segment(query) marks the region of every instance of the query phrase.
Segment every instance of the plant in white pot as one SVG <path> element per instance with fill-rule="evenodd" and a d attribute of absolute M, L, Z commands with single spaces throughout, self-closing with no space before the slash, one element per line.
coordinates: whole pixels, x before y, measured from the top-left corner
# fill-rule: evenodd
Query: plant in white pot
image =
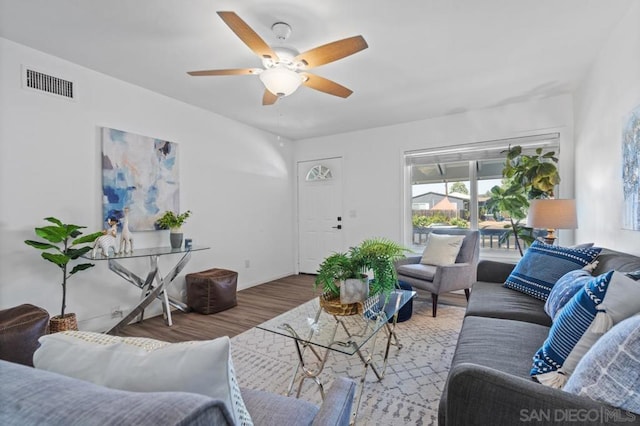
<path fill-rule="evenodd" d="M 407 249 L 388 239 L 382 238 L 372 238 L 364 241 L 358 246 L 350 248 L 347 253 L 334 253 L 326 258 L 320 266 L 315 281 L 316 289 L 319 285 L 328 297 L 340 298 L 340 304 L 347 304 L 365 300 L 370 291 L 372 295 L 383 293 L 388 293 L 395 289 L 397 284 L 397 277 L 394 262 L 403 257 Z M 370 269 L 373 273 L 373 280 L 369 281 L 366 273 Z M 360 287 L 360 291 L 352 289 Z"/>
<path fill-rule="evenodd" d="M 160 229 L 170 229 L 170 240 L 172 248 L 180 248 L 182 245 L 183 235 L 181 227 L 191 215 L 191 211 L 188 210 L 180 214 L 176 214 L 172 211 L 166 211 L 156 222 Z"/>
<path fill-rule="evenodd" d="M 369 283 L 368 276 L 362 272 L 362 265 L 354 261 L 350 253 L 334 253 L 324 259 L 319 268 L 315 283 L 315 287 L 321 286 L 327 297 L 340 298 L 341 304 L 353 303 L 359 301 L 363 301 L 369 294 Z M 345 295 L 347 286 L 350 290 L 350 296 Z M 358 293 L 359 297 L 354 293 Z"/>
<path fill-rule="evenodd" d="M 25 240 L 26 244 L 42 251 L 41 257 L 59 267 L 62 272 L 62 302 L 60 315 L 53 316 L 50 321 L 50 332 L 63 331 L 69 329 L 77 329 L 76 313 L 65 313 L 66 305 L 66 289 L 67 279 L 78 272 L 93 267 L 93 263 L 85 263 L 77 264 L 69 271 L 70 262 L 81 257 L 92 249 L 89 245 L 83 246 L 79 245 L 93 242 L 104 233 L 98 232 L 79 237 L 83 233 L 79 230 L 87 227 L 63 223 L 54 216 L 43 219 L 53 224 L 45 227 L 35 228 L 35 234 L 49 242 L 44 242 L 32 240 Z"/>

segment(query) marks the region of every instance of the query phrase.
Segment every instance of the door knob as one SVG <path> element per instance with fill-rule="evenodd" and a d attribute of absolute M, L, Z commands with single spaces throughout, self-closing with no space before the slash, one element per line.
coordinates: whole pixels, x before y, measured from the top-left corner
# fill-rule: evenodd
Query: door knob
<path fill-rule="evenodd" d="M 342 229 L 342 225 L 336 225 L 338 226 L 333 226 L 332 228 L 336 229 L 340 229 L 338 230 Z"/>

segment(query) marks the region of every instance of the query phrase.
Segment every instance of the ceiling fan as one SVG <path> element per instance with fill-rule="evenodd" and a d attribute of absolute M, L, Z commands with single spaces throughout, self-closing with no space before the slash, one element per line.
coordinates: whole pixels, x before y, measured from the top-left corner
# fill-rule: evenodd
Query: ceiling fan
<path fill-rule="evenodd" d="M 264 68 L 250 68 L 192 71 L 187 73 L 192 76 L 247 75 L 258 75 L 265 86 L 262 105 L 273 105 L 278 98 L 290 95 L 301 85 L 329 94 L 345 98 L 351 95 L 351 90 L 333 81 L 308 72 L 307 70 L 338 60 L 358 52 L 369 46 L 361 35 L 340 40 L 320 46 L 302 53 L 290 48 L 282 47 L 271 48 L 255 31 L 234 12 L 224 11 L 216 12 L 238 37 L 256 54 L 261 58 Z M 277 38 L 283 41 L 291 34 L 291 28 L 287 23 L 277 22 L 271 27 Z"/>

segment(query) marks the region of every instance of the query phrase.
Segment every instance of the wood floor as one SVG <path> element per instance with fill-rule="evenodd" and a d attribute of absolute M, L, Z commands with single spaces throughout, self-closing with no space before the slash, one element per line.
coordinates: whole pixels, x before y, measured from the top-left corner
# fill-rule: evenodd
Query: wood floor
<path fill-rule="evenodd" d="M 178 311 L 172 311 L 173 326 L 167 327 L 161 315 L 145 320 L 141 323 L 136 323 L 126 326 L 119 334 L 120 336 L 147 337 L 170 342 L 176 342 L 194 340 L 207 340 L 227 335 L 232 337 L 293 308 L 317 296 L 313 287 L 315 276 L 302 274 L 290 276 L 246 289 L 237 292 L 238 306 L 215 314 L 207 315 L 196 313 L 185 313 Z"/>
<path fill-rule="evenodd" d="M 210 315 L 205 315 L 193 312 L 185 313 L 178 311 L 172 311 L 173 326 L 166 326 L 162 315 L 147 319 L 140 323 L 134 323 L 125 327 L 119 334 L 121 336 L 146 337 L 169 342 L 175 342 L 195 340 L 208 340 L 223 336 L 232 337 L 245 331 L 318 296 L 313 287 L 315 276 L 302 274 L 290 276 L 246 289 L 237 292 L 238 305 L 230 309 Z M 439 303 L 466 307 L 466 302 L 464 294 L 449 293 L 439 296 Z M 416 297 L 430 300 L 429 293 L 419 291 Z M 427 311 L 418 314 L 431 315 L 430 307 Z"/>

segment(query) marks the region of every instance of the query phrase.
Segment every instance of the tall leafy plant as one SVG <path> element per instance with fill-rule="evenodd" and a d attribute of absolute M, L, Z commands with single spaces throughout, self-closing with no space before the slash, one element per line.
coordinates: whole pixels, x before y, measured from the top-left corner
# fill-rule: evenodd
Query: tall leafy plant
<path fill-rule="evenodd" d="M 522 257 L 523 249 L 520 241 L 530 244 L 534 241 L 533 229 L 522 225 L 521 221 L 526 217 L 529 206 L 529 199 L 553 198 L 555 186 L 561 182 L 557 167 L 558 159 L 553 151 L 543 152 L 542 148 L 535 149 L 535 154 L 523 154 L 522 147 L 514 146 L 505 151 L 506 157 L 505 165 L 502 172 L 504 178 L 502 186 L 494 186 L 490 191 L 491 197 L 485 205 L 488 212 L 498 216 L 508 216 L 510 224 L 505 226 L 509 230 L 501 236 L 501 240 L 505 240 L 514 234 L 515 245 Z"/>
<path fill-rule="evenodd" d="M 42 251 L 41 257 L 59 267 L 62 273 L 62 291 L 61 318 L 65 317 L 67 287 L 66 289 L 67 279 L 78 272 L 85 270 L 94 266 L 94 264 L 88 263 L 77 264 L 69 271 L 70 262 L 79 258 L 84 254 L 91 250 L 91 246 L 84 246 L 80 247 L 79 245 L 93 242 L 104 233 L 98 232 L 79 237 L 83 233 L 79 230 L 87 227 L 71 224 L 65 224 L 55 217 L 48 217 L 43 219 L 53 224 L 45 227 L 35 228 L 36 235 L 49 242 L 36 241 L 34 240 L 25 240 L 26 244 Z"/>
<path fill-rule="evenodd" d="M 503 175 L 509 182 L 511 186 L 520 186 L 524 191 L 529 199 L 551 198 L 554 194 L 554 187 L 560 183 L 560 178 L 557 167 L 558 159 L 555 155 L 554 151 L 543 153 L 542 148 L 537 148 L 534 155 L 522 154 L 522 146 L 515 146 L 506 151 L 506 160 Z"/>

